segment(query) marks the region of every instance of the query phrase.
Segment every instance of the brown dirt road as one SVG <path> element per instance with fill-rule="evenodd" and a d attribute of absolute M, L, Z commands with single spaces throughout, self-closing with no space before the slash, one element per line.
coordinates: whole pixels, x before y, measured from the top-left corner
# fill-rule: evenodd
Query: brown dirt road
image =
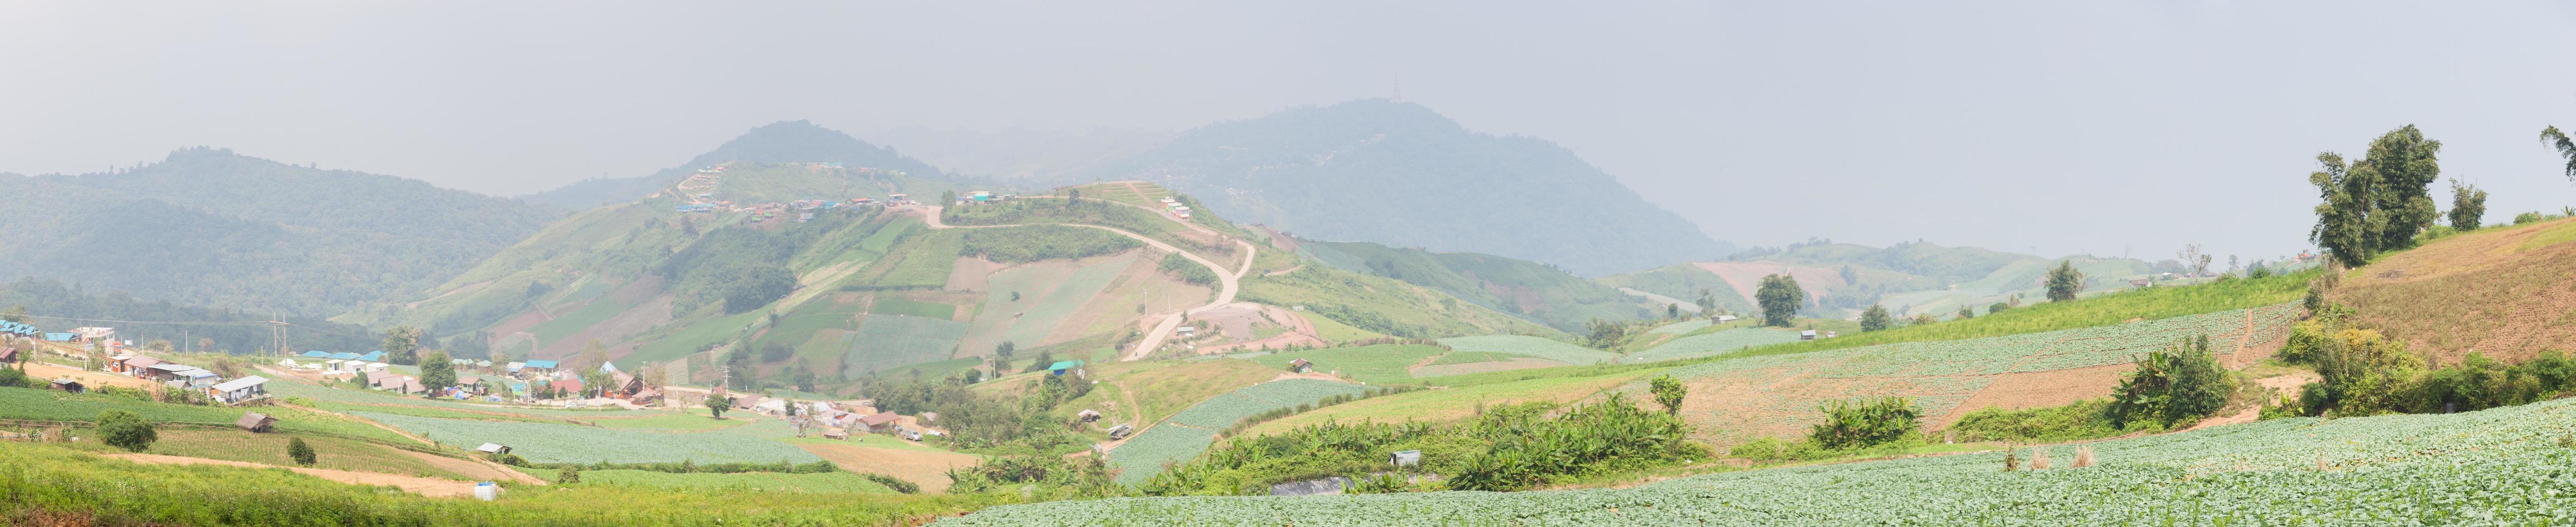
<path fill-rule="evenodd" d="M 338 482 L 366 485 L 389 486 L 430 497 L 464 497 L 472 495 L 476 482 L 364 472 L 296 467 L 281 467 L 243 462 L 149 454 L 112 454 L 105 457 L 146 464 L 195 465 L 218 465 L 254 468 L 283 468 L 300 473 Z"/>

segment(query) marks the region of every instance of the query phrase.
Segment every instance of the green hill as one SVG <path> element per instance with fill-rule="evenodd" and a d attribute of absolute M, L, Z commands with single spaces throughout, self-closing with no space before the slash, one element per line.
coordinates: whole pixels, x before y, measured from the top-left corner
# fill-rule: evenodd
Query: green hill
<path fill-rule="evenodd" d="M 562 213 L 514 200 L 442 188 L 400 177 L 296 166 L 236 154 L 227 149 L 191 148 L 172 152 L 164 161 L 106 173 L 36 176 L 0 175 L 0 190 L 18 204 L 0 211 L 0 246 L 13 247 L 11 257 L 0 259 L 0 279 L 39 277 L 125 290 L 142 299 L 251 310 L 319 314 L 336 313 L 397 292 L 432 285 L 532 233 Z"/>
<path fill-rule="evenodd" d="M 1340 269 L 1394 279 L 1437 290 L 1481 306 L 1570 332 L 1579 330 L 1591 319 L 1626 320 L 1663 316 L 1662 306 L 1541 263 L 1486 254 L 1394 248 L 1367 242 L 1300 242 L 1299 248 L 1317 260 Z"/>
<path fill-rule="evenodd" d="M 1972 247 L 1948 247 L 1927 243 L 1901 243 L 1883 248 L 1826 242 L 1791 245 L 1785 248 L 1754 248 L 1721 261 L 1695 262 L 1602 277 L 1599 283 L 1685 300 L 1696 299 L 1701 289 L 1711 290 L 1721 307 L 1734 312 L 1755 311 L 1752 297 L 1760 276 L 1784 272 L 1798 278 L 1802 289 L 1810 295 L 1808 315 L 1848 319 L 1871 304 L 1883 304 L 1900 317 L 1926 313 L 1946 317 L 1964 305 L 1981 309 L 2019 293 L 2027 303 L 2044 297 L 2044 274 L 2062 260 L 2071 260 L 2086 276 L 2086 290 L 2089 295 L 2126 288 L 2128 278 L 2145 276 L 2158 268 L 2145 261 L 2084 256 L 2052 259 Z"/>
<path fill-rule="evenodd" d="M 577 209 L 631 201 L 670 187 L 700 168 L 740 161 L 767 163 L 840 163 L 850 167 L 864 167 L 892 170 L 923 178 L 941 179 L 940 171 L 888 148 L 872 145 L 841 132 L 800 120 L 778 122 L 758 127 L 678 166 L 642 176 L 588 179 L 555 189 L 522 196 L 527 201 Z"/>
<path fill-rule="evenodd" d="M 1208 206 L 1241 222 L 1270 225 L 1309 239 L 1374 241 L 1396 246 L 1421 246 L 1444 251 L 1470 251 L 1557 264 L 1577 274 L 1596 275 L 1724 255 L 1731 247 L 1709 238 L 1694 224 L 1650 202 L 1564 148 L 1541 139 L 1476 133 L 1420 105 L 1382 100 L 1358 100 L 1328 106 L 1290 109 L 1256 119 L 1215 124 L 1188 131 L 1145 153 L 1092 167 L 1079 174 L 1114 179 L 1147 179 L 1208 199 Z"/>

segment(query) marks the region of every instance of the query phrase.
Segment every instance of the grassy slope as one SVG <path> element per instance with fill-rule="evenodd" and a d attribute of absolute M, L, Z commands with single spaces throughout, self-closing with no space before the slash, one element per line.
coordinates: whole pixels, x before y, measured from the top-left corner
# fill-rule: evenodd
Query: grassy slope
<path fill-rule="evenodd" d="M 2454 362 L 2472 350 L 2504 360 L 2525 361 L 2545 349 L 2568 350 L 2576 338 L 2576 242 L 2576 218 L 2516 226 L 2493 227 L 2433 240 L 2418 248 L 2385 256 L 2369 265 L 2346 272 L 2332 298 L 2355 309 L 2360 321 L 2406 339 L 2412 348 Z"/>
<path fill-rule="evenodd" d="M 1577 331 L 1590 319 L 1626 320 L 1640 318 L 1648 303 L 1612 288 L 1535 262 L 1475 253 L 1437 253 L 1416 249 L 1395 248 L 1368 242 L 1304 242 L 1310 252 L 1334 257 L 1321 260 L 1343 270 L 1387 277 L 1434 289 L 1491 308 L 1567 331 Z"/>
<path fill-rule="evenodd" d="M 1359 274 L 1310 264 L 1294 272 L 1278 276 L 1245 277 L 1238 299 L 1274 305 L 1307 307 L 1306 316 L 1332 318 L 1344 324 L 1372 332 L 1415 337 L 1435 337 L 1503 333 L 1562 334 L 1561 332 L 1464 302 L 1443 293 L 1386 278 Z"/>

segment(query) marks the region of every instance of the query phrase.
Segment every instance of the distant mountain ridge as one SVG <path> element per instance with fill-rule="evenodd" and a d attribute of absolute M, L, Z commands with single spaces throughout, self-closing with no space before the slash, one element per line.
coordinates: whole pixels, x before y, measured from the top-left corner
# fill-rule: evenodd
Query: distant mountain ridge
<path fill-rule="evenodd" d="M 694 157 L 684 164 L 643 176 L 589 179 L 555 189 L 521 196 L 526 201 L 576 209 L 586 209 L 608 204 L 630 202 L 676 183 L 698 168 L 736 161 L 771 163 L 838 162 L 854 166 L 900 170 L 917 177 L 937 178 L 942 174 L 939 169 L 898 153 L 890 148 L 873 145 L 842 132 L 819 126 L 805 120 L 783 121 L 756 127 L 712 150 Z"/>
<path fill-rule="evenodd" d="M 1209 206 L 1239 221 L 1273 226 L 1307 239 L 1366 241 L 1447 251 L 1472 251 L 1554 264 L 1578 274 L 1592 276 L 1723 256 L 1733 248 L 1706 235 L 1697 225 L 1655 205 L 1561 146 L 1536 138 L 1477 133 L 1420 105 L 1374 99 L 1287 110 L 1255 119 L 1214 124 L 1185 132 L 1151 151 L 1086 169 L 1087 175 L 1109 179 L 1149 179 L 1204 198 Z"/>
<path fill-rule="evenodd" d="M 235 154 L 231 150 L 199 147 L 175 151 L 161 162 L 109 173 L 33 176 L 0 175 L 0 192 L 18 198 L 22 206 L 0 208 L 0 245 L 14 248 L 12 256 L 0 259 L 0 280 L 39 277 L 126 291 L 138 298 L 221 308 L 284 311 L 303 314 L 337 313 L 401 289 L 430 286 L 519 240 L 561 215 L 560 211 L 515 200 L 438 187 L 417 180 L 345 170 L 321 170 Z"/>

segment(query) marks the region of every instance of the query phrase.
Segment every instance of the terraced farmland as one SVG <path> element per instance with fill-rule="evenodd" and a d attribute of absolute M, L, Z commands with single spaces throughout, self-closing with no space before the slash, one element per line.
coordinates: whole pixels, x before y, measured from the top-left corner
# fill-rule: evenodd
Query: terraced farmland
<path fill-rule="evenodd" d="M 2576 476 L 2576 450 L 2557 444 L 2576 424 L 2576 398 L 2449 415 L 2400 415 L 2330 420 L 2293 418 L 2091 444 L 2098 466 L 2001 472 L 2001 452 L 1992 452 L 1736 472 L 1674 479 L 1627 488 L 1496 493 L 1466 492 L 1289 497 L 1118 498 L 997 507 L 939 523 L 944 526 L 1013 525 L 1062 522 L 1070 517 L 1098 525 L 1893 525 L 1936 524 L 2039 525 L 2450 525 L 2565 525 L 2576 521 Z M 2073 447 L 2054 447 L 2055 459 L 2072 460 Z"/>
<path fill-rule="evenodd" d="M 1414 378 L 1408 368 L 1426 359 L 1447 352 L 1436 347 L 1420 345 L 1374 345 L 1360 347 L 1276 353 L 1251 358 L 1252 362 L 1283 370 L 1295 359 L 1303 358 L 1309 360 L 1315 372 L 1336 372 L 1346 378 L 1364 383 L 1375 384 L 1401 383 Z"/>
<path fill-rule="evenodd" d="M 1618 354 L 1583 347 L 1540 337 L 1520 335 L 1484 335 L 1437 339 L 1441 344 L 1449 346 L 1456 351 L 1487 352 L 1534 357 L 1579 365 L 1596 364 L 1616 359 Z"/>
<path fill-rule="evenodd" d="M 1940 426 L 1966 411 L 1989 406 L 2017 408 L 2060 404 L 2106 395 L 2134 358 L 2192 335 L 2210 335 L 2221 361 L 2237 366 L 2269 354 L 2266 345 L 2287 334 L 2297 307 L 2286 304 L 2257 309 L 2228 311 L 2116 325 L 1976 339 L 1888 344 L 1803 353 L 1751 356 L 1680 367 L 1669 373 L 1684 380 L 1694 394 L 1682 414 L 1704 428 L 1732 434 L 1795 435 L 1821 418 L 1815 408 L 1825 400 L 1889 395 L 1914 397 L 1927 421 Z"/>
<path fill-rule="evenodd" d="M 947 360 L 967 331 L 968 323 L 901 315 L 869 315 L 862 319 L 852 342 L 852 347 L 842 363 L 846 374 L 854 376 L 915 364 Z"/>
<path fill-rule="evenodd" d="M 1112 451 L 1109 458 L 1111 465 L 1122 471 L 1117 478 L 1120 483 L 1131 484 L 1143 482 L 1159 471 L 1165 462 L 1184 462 L 1199 455 L 1212 445 L 1218 431 L 1228 428 L 1240 421 L 1267 411 L 1310 403 L 1335 395 L 1359 395 L 1368 389 L 1360 385 L 1311 379 L 1285 379 L 1242 388 L 1201 402 L 1179 412 L 1132 438 Z"/>

